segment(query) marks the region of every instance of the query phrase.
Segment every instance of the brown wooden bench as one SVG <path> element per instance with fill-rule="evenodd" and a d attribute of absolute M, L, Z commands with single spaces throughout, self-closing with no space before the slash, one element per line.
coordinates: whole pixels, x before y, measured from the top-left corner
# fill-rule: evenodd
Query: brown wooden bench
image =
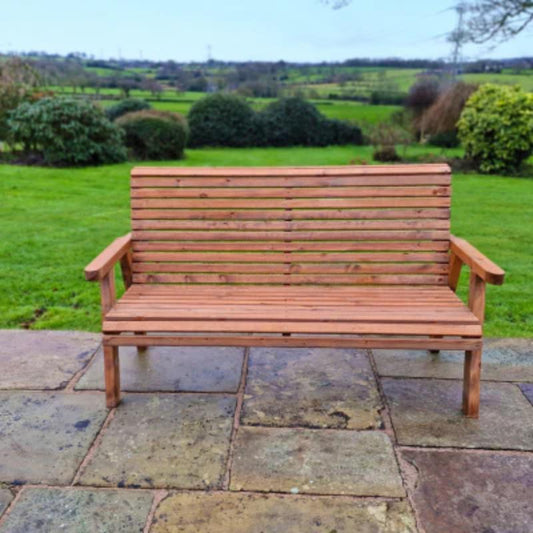
<path fill-rule="evenodd" d="M 481 355 L 486 283 L 502 284 L 504 272 L 465 241 L 450 235 L 450 168 L 446 165 L 418 165 L 285 168 L 133 168 L 131 175 L 132 233 L 119 238 L 84 269 L 87 280 L 100 280 L 103 321 L 106 396 L 108 408 L 118 405 L 120 397 L 118 346 L 134 345 L 140 348 L 153 345 L 312 346 L 465 351 L 463 411 L 469 417 L 478 417 Z M 468 308 L 455 294 L 462 264 L 471 268 Z M 119 301 L 115 297 L 114 265 L 120 261 L 126 292 Z"/>

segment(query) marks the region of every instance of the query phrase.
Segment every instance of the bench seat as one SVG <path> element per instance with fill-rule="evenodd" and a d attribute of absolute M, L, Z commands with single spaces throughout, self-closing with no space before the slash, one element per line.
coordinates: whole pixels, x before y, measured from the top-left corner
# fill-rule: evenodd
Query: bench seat
<path fill-rule="evenodd" d="M 449 287 L 321 287 L 319 292 L 312 287 L 300 286 L 281 287 L 277 286 L 254 287 L 252 292 L 249 287 L 229 286 L 193 286 L 133 285 L 105 316 L 103 327 L 104 334 L 118 334 L 128 332 L 154 333 L 159 332 L 185 333 L 310 334 L 409 336 L 449 336 L 469 339 L 482 337 L 481 323 Z"/>

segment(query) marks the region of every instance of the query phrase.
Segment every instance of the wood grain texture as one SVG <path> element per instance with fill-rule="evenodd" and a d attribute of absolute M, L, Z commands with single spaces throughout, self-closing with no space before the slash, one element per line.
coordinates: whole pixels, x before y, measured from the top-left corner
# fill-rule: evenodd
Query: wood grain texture
<path fill-rule="evenodd" d="M 503 284 L 505 273 L 503 270 L 466 241 L 450 234 L 450 249 L 456 256 L 482 279 L 488 283 L 499 285 Z"/>
<path fill-rule="evenodd" d="M 132 237 L 130 232 L 125 235 L 116 239 L 90 263 L 84 269 L 86 280 L 93 281 L 102 279 L 114 266 L 131 248 Z"/>
<path fill-rule="evenodd" d="M 132 214 L 133 284 L 221 284 L 334 285 L 338 284 L 407 285 L 443 285 L 447 284 L 450 219 L 450 171 L 446 165 L 381 166 L 379 167 L 229 168 L 137 168 L 132 171 Z"/>

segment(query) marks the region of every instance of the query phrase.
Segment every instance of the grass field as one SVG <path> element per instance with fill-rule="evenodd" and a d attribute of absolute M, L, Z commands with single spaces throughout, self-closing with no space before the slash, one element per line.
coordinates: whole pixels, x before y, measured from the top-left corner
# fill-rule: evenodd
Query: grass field
<path fill-rule="evenodd" d="M 0 166 L 0 190 L 3 200 L 0 223 L 3 233 L 0 249 L 2 272 L 0 280 L 0 327 L 14 328 L 19 327 L 92 330 L 99 329 L 99 299 L 98 286 L 83 281 L 82 268 L 110 241 L 129 230 L 128 176 L 132 163 L 105 167 L 78 169 L 55 169 Z M 491 336 L 533 336 L 533 275 L 530 264 L 533 253 L 533 227 L 530 222 L 530 211 L 533 200 L 533 179 L 472 175 L 455 175 L 452 220 L 453 231 L 469 240 L 502 266 L 508 273 L 506 284 L 501 287 L 489 287 L 486 333 Z M 371 147 L 330 147 L 326 148 L 188 150 L 186 160 L 176 164 L 190 166 L 347 164 L 351 161 L 371 160 Z M 421 147 L 408 147 L 407 156 L 412 157 L 428 151 Z M 464 282 L 460 293 L 465 294 Z"/>

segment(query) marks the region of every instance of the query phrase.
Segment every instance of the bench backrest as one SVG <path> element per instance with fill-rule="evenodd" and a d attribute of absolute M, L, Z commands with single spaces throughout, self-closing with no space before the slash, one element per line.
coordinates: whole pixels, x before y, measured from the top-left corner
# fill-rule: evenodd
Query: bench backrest
<path fill-rule="evenodd" d="M 136 168 L 132 170 L 131 191 L 134 283 L 297 284 L 445 285 L 447 281 L 450 215 L 450 168 L 446 165 L 418 165 L 275 168 Z"/>

